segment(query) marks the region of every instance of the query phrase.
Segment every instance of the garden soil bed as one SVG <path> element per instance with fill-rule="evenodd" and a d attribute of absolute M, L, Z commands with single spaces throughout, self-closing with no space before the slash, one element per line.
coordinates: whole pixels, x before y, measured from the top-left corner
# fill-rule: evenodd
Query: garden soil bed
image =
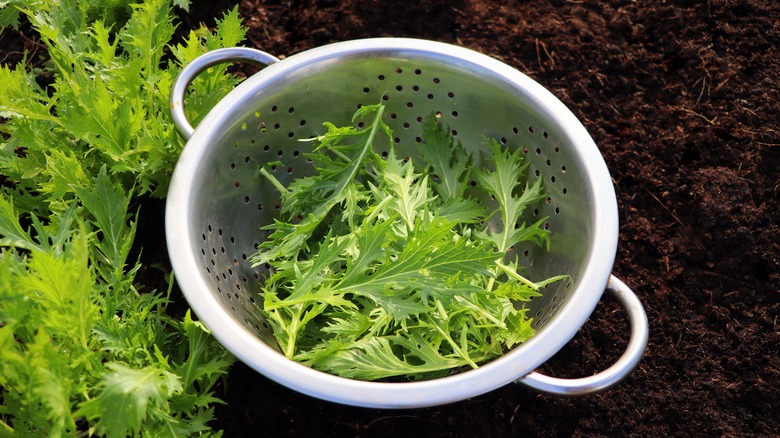
<path fill-rule="evenodd" d="M 610 170 L 617 193 L 621 226 L 615 273 L 635 290 L 647 309 L 652 333 L 645 357 L 633 373 L 618 386 L 599 395 L 571 398 L 539 394 L 521 385 L 510 385 L 476 398 L 444 406 L 402 411 L 347 407 L 303 396 L 274 383 L 239 364 L 232 369 L 222 395 L 227 404 L 218 408 L 219 426 L 229 436 L 462 436 L 773 436 L 780 430 L 780 210 L 780 4 L 774 0 L 578 1 L 407 0 L 277 1 L 244 0 L 237 4 L 249 30 L 246 44 L 277 55 L 287 55 L 332 42 L 375 36 L 418 37 L 462 45 L 502 60 L 534 78 L 561 99 L 578 116 L 598 144 Z M 559 377 L 586 376 L 611 365 L 626 348 L 628 325 L 618 304 L 605 299 L 573 341 L 543 367 L 542 372 Z M 226 1 L 193 7 L 191 14 L 181 16 L 184 26 L 207 22 L 236 3 Z"/>
<path fill-rule="evenodd" d="M 182 29 L 209 23 L 236 4 L 249 29 L 246 44 L 276 55 L 288 55 L 332 42 L 375 36 L 419 37 L 461 45 L 500 59 L 537 80 L 562 100 L 587 127 L 607 162 L 617 193 L 621 226 L 618 250 L 613 272 L 635 290 L 647 310 L 651 331 L 645 358 L 623 383 L 598 395 L 570 398 L 540 394 L 521 385 L 512 385 L 451 405 L 409 410 L 380 410 L 342 406 L 301 395 L 266 379 L 240 363 L 235 365 L 217 395 L 227 403 L 216 408 L 218 419 L 211 426 L 224 430 L 226 437 L 259 436 L 374 437 L 409 436 L 442 437 L 573 436 L 778 436 L 780 428 L 780 110 L 780 3 L 775 0 L 681 0 L 650 2 L 585 0 L 513 1 L 473 0 L 386 0 L 202 1 L 180 15 Z M 606 368 L 618 358 L 628 342 L 626 317 L 617 304 L 605 298 L 575 338 L 540 370 L 557 377 L 581 377 Z M 144 206 L 138 233 L 145 265 L 167 262 L 163 227 L 164 201 L 150 200 Z M 18 53 L 31 42 L 4 35 L 5 50 Z"/>
<path fill-rule="evenodd" d="M 663 2 L 598 1 L 497 2 L 488 0 L 276 1 L 243 0 L 238 7 L 250 29 L 246 44 L 281 56 L 333 42 L 375 36 L 418 37 L 462 45 L 500 59 L 526 73 L 552 91 L 580 118 L 599 146 L 611 172 L 617 192 L 621 226 L 615 273 L 633 288 L 647 308 L 652 334 L 644 360 L 622 384 L 597 396 L 569 398 L 539 394 L 520 385 L 511 385 L 472 399 L 444 406 L 402 411 L 354 408 L 317 400 L 281 387 L 239 364 L 232 369 L 222 395 L 227 404 L 218 408 L 219 425 L 228 436 L 402 436 L 410 433 L 419 436 L 770 436 L 780 432 L 780 326 L 777 319 L 780 312 L 780 107 L 780 4 L 772 0 L 683 0 Z M 542 372 L 559 377 L 587 376 L 612 364 L 627 344 L 627 322 L 617 303 L 605 299 L 574 340 L 543 367 Z M 182 17 L 185 26 L 208 20 L 235 3 L 220 2 Z"/>

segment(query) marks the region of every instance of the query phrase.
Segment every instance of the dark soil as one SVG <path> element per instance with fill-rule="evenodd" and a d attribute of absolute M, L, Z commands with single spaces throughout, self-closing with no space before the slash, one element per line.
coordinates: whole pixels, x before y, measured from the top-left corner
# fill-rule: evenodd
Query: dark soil
<path fill-rule="evenodd" d="M 780 432 L 780 228 L 780 4 L 774 0 L 572 1 L 408 0 L 274 1 L 242 0 L 239 9 L 250 29 L 247 44 L 278 55 L 288 55 L 331 42 L 375 36 L 419 37 L 463 45 L 500 59 L 529 75 L 556 94 L 580 118 L 600 148 L 612 174 L 618 196 L 621 223 L 619 248 L 614 272 L 635 290 L 647 309 L 652 332 L 645 359 L 620 386 L 598 395 L 578 398 L 543 395 L 516 384 L 467 401 L 426 409 L 395 411 L 344 407 L 294 393 L 237 364 L 230 375 L 219 417 L 227 436 L 266 434 L 270 436 L 481 436 L 772 436 Z M 606 300 L 574 340 L 542 369 L 553 376 L 584 377 L 606 367 L 619 357 L 627 342 L 627 323 L 618 305 Z"/>
<path fill-rule="evenodd" d="M 579 117 L 602 151 L 616 187 L 621 221 L 619 249 L 613 272 L 633 288 L 646 307 L 652 331 L 645 358 L 625 381 L 600 395 L 571 398 L 539 394 L 521 385 L 510 385 L 474 399 L 438 407 L 402 411 L 355 408 L 325 402 L 293 392 L 236 363 L 219 395 L 227 403 L 217 408 L 218 421 L 211 425 L 224 430 L 226 436 L 430 436 L 434 437 L 577 436 L 777 436 L 780 432 L 780 78 L 780 3 L 775 0 L 672 0 L 653 2 L 587 0 L 507 1 L 479 0 L 268 0 L 200 1 L 193 5 L 191 13 L 180 17 L 184 28 L 207 22 L 236 4 L 250 31 L 246 43 L 280 57 L 336 41 L 379 36 L 421 37 L 466 46 L 504 61 L 537 80 L 555 94 Z M 627 321 L 618 305 L 605 299 L 574 340 L 543 367 L 542 372 L 561 377 L 587 376 L 607 367 L 618 358 L 627 344 Z M 138 235 L 147 257 L 165 261 L 162 201 L 146 205 Z M 8 53 L 35 50 L 36 43 L 13 33 L 2 35 Z"/>

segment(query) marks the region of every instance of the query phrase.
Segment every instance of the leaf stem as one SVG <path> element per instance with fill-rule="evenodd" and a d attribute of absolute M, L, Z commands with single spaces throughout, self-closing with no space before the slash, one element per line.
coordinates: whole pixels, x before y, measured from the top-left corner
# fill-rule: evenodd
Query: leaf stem
<path fill-rule="evenodd" d="M 494 324 L 494 325 L 504 329 L 506 328 L 506 324 L 501 320 L 500 320 L 478 305 L 463 296 L 455 296 L 455 300 L 456 300 L 465 305 L 470 309 L 483 317 Z"/>
<path fill-rule="evenodd" d="M 373 208 L 368 216 L 364 220 L 365 223 L 369 223 L 381 212 L 384 207 L 394 199 L 392 195 L 388 195 L 381 201 L 375 206 Z"/>
<path fill-rule="evenodd" d="M 435 302 L 438 312 L 439 312 L 442 319 L 445 320 L 449 319 L 449 316 L 440 300 L 436 299 Z"/>
<path fill-rule="evenodd" d="M 0 420 L 0 431 L 2 431 L 2 433 L 0 433 L 0 435 L 2 435 L 6 433 L 10 433 L 12 435 L 14 434 L 14 430 L 11 426 L 6 423 L 1 419 Z"/>
<path fill-rule="evenodd" d="M 527 279 L 519 274 L 515 270 L 510 267 L 503 264 L 499 259 L 495 261 L 496 266 L 504 272 L 510 277 L 530 287 L 535 291 L 539 291 L 539 286 L 535 283 Z"/>
<path fill-rule="evenodd" d="M 466 362 L 470 366 L 475 369 L 479 367 L 462 348 L 453 340 L 448 332 L 444 330 L 437 324 L 433 324 L 433 326 L 444 338 L 451 346 L 457 355 Z"/>
<path fill-rule="evenodd" d="M 259 173 L 267 179 L 282 195 L 286 195 L 289 191 L 286 187 L 283 186 L 279 180 L 266 170 L 265 166 L 260 168 Z"/>
<path fill-rule="evenodd" d="M 294 355 L 296 347 L 298 331 L 299 331 L 299 323 L 305 311 L 305 306 L 300 305 L 295 309 L 295 314 L 291 321 L 289 326 L 286 328 L 288 335 L 288 341 L 284 349 L 284 353 L 288 358 L 292 358 Z"/>

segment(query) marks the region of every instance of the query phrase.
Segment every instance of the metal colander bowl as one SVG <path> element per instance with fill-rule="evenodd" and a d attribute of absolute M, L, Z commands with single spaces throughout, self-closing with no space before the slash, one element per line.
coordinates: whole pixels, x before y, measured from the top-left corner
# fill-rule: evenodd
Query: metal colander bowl
<path fill-rule="evenodd" d="M 609 173 L 598 149 L 580 122 L 559 100 L 533 80 L 501 62 L 465 48 L 423 40 L 384 38 L 344 42 L 309 50 L 281 60 L 255 49 L 236 48 L 211 51 L 184 67 L 171 92 L 172 115 L 179 131 L 189 139 L 172 178 L 166 209 L 166 230 L 168 247 L 177 281 L 195 313 L 227 349 L 260 373 L 295 390 L 330 401 L 366 407 L 407 408 L 443 404 L 479 395 L 516 380 L 539 390 L 561 394 L 584 394 L 607 388 L 622 379 L 640 360 L 648 339 L 648 325 L 644 310 L 633 292 L 611 274 L 618 238 L 617 204 Z M 394 131 L 396 154 L 417 159 L 421 153 L 421 120 L 434 112 L 452 129 L 452 134 L 480 160 L 487 152 L 483 137 L 494 137 L 513 150 L 521 149 L 531 166 L 531 178 L 541 178 L 549 197 L 527 210 L 529 224 L 548 216 L 544 226 L 551 231 L 551 252 L 530 244 L 513 248 L 533 280 L 567 273 L 572 279 L 545 287 L 543 295 L 527 304 L 537 332 L 530 340 L 497 359 L 476 369 L 438 379 L 420 382 L 390 383 L 357 381 L 320 372 L 290 360 L 280 353 L 272 332 L 260 312 L 259 280 L 266 274 L 264 267 L 252 268 L 248 259 L 268 234 L 260 229 L 279 215 L 279 192 L 257 173 L 264 162 L 283 161 L 274 174 L 284 184 L 314 170 L 303 154 L 310 151 L 311 143 L 297 141 L 323 133 L 323 121 L 346 126 L 359 105 L 385 103 L 385 119 Z M 612 290 L 628 312 L 632 333 L 625 353 L 613 366 L 593 376 L 571 380 L 550 378 L 533 371 L 565 345 L 586 321 L 605 290 Z M 183 114 L 185 90 L 197 74 L 218 62 L 256 62 L 266 66 L 232 91 L 193 129 Z"/>

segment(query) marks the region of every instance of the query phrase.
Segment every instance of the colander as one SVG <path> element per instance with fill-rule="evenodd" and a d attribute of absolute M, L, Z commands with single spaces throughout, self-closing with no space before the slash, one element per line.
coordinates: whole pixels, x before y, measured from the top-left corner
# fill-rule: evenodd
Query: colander
<path fill-rule="evenodd" d="M 258 372 L 294 390 L 329 401 L 363 407 L 410 408 L 444 404 L 473 397 L 515 381 L 545 392 L 565 395 L 588 394 L 608 388 L 626 376 L 640 360 L 648 340 L 648 320 L 638 297 L 611 273 L 618 240 L 617 204 L 608 169 L 590 135 L 569 109 L 538 83 L 502 62 L 469 49 L 438 42 L 400 38 L 378 38 L 335 43 L 306 51 L 281 59 L 249 47 L 210 51 L 186 65 L 176 80 L 171 93 L 172 117 L 179 132 L 188 139 L 172 178 L 166 205 L 166 239 L 176 279 L 193 311 L 227 349 Z M 262 266 L 253 269 L 248 259 L 268 234 L 260 228 L 277 218 L 281 207 L 277 190 L 257 173 L 264 163 L 281 161 L 274 174 L 283 184 L 314 171 L 304 155 L 312 143 L 298 141 L 324 133 L 323 121 L 346 126 L 359 105 L 385 103 L 385 119 L 393 130 L 396 154 L 417 159 L 421 153 L 421 120 L 434 112 L 450 127 L 453 135 L 478 158 L 488 152 L 482 138 L 492 136 L 513 150 L 521 149 L 530 163 L 531 179 L 540 178 L 549 197 L 527 210 L 526 222 L 533 223 L 546 216 L 544 227 L 552 231 L 550 252 L 530 244 L 512 248 L 533 280 L 567 273 L 571 278 L 544 288 L 543 295 L 527 303 L 537 333 L 528 341 L 479 368 L 428 381 L 398 383 L 357 381 L 321 372 L 287 359 L 279 350 L 268 323 L 261 315 L 260 281 L 268 271 Z M 613 366 L 592 376 L 576 379 L 553 378 L 534 371 L 569 341 L 589 317 L 606 289 L 615 295 L 629 316 L 631 335 L 626 351 Z M 186 90 L 195 77 L 210 66 L 227 62 L 251 62 L 265 66 L 225 96 L 194 130 L 182 109 Z"/>

